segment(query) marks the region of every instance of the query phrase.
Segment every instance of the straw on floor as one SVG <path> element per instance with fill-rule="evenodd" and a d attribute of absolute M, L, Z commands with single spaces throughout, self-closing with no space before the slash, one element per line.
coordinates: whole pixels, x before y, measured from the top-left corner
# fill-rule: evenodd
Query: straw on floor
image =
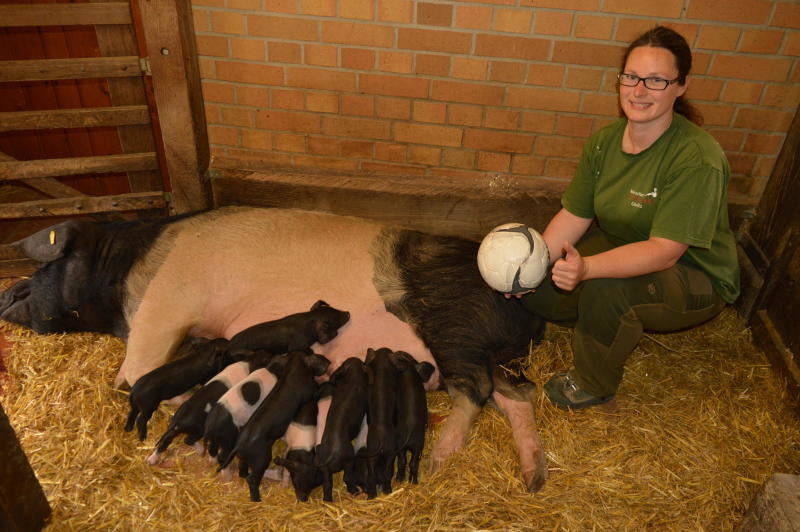
<path fill-rule="evenodd" d="M 349 495 L 337 475 L 333 503 L 324 503 L 317 489 L 308 503 L 297 503 L 292 490 L 264 480 L 261 503 L 250 503 L 245 483 L 237 478 L 228 484 L 219 482 L 207 461 L 177 439 L 164 466 L 153 468 L 144 462 L 174 409 L 163 405 L 151 421 L 148 439 L 143 443 L 122 429 L 128 408 L 126 395 L 111 386 L 124 351 L 123 342 L 107 336 L 88 334 L 40 336 L 5 323 L 5 333 L 16 342 L 7 362 L 10 375 L 1 399 L 54 510 L 50 531 L 75 530 L 165 531 L 200 530 L 644 530 L 733 530 L 760 485 L 774 472 L 800 473 L 800 424 L 779 380 L 760 351 L 753 347 L 748 331 L 732 309 L 700 328 L 674 334 L 646 335 L 629 362 L 615 413 L 558 410 L 539 394 L 535 410 L 551 473 L 543 491 L 527 495 L 519 477 L 516 453 L 507 420 L 495 409 L 487 406 L 481 414 L 465 448 L 434 475 L 422 470 L 419 485 L 396 484 L 394 493 L 370 501 Z M 555 372 L 570 367 L 569 329 L 549 327 L 544 342 L 531 350 L 526 375 L 541 386 Z M 432 413 L 445 417 L 451 405 L 445 392 L 427 395 Z M 424 463 L 442 425 L 430 427 Z"/>

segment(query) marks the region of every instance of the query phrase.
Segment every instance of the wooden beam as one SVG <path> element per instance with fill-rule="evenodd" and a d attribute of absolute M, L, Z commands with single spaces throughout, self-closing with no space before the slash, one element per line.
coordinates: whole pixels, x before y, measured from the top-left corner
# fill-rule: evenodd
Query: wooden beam
<path fill-rule="evenodd" d="M 32 60 L 18 61 L 0 61 L 0 82 L 47 80 L 128 77 L 141 75 L 141 69 L 138 57 L 131 56 L 129 57 L 104 57 Z"/>
<path fill-rule="evenodd" d="M 130 5 L 126 2 L 108 2 L 93 4 L 14 4 L 0 6 L 0 27 L 11 27 L 81 25 L 116 24 L 131 24 Z"/>
<path fill-rule="evenodd" d="M 0 131 L 48 129 L 113 126 L 149 124 L 149 112 L 147 106 L 120 106 L 116 107 L 65 109 L 8 112 L 0 113 Z"/>
<path fill-rule="evenodd" d="M 125 172 L 135 170 L 152 170 L 158 168 L 156 153 L 122 154 L 117 155 L 22 161 L 12 161 L 0 162 L 0 181 L 32 178 L 82 174 L 86 173 Z"/>
<path fill-rule="evenodd" d="M 54 178 L 31 178 L 26 180 L 26 184 L 31 187 L 52 197 L 71 197 L 85 195 L 72 187 L 62 183 Z M 16 161 L 16 159 L 0 151 L 0 162 L 5 161 Z"/>
<path fill-rule="evenodd" d="M 211 202 L 211 191 L 209 183 L 204 178 L 209 162 L 209 149 L 192 17 L 191 0 L 133 0 L 132 5 L 134 9 L 138 6 L 141 16 L 147 50 L 150 61 L 155 99 L 163 138 L 170 139 L 165 145 L 165 153 L 172 191 L 171 213 L 191 211 L 206 208 Z"/>
<path fill-rule="evenodd" d="M 31 218 L 124 211 L 165 208 L 166 204 L 163 192 L 142 192 L 108 196 L 87 196 L 2 204 L 0 208 L 0 219 Z"/>

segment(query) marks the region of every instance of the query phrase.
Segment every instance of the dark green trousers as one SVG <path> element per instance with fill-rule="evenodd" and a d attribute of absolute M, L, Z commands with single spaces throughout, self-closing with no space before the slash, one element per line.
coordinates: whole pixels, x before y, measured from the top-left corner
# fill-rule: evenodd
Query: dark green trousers
<path fill-rule="evenodd" d="M 569 372 L 582 389 L 598 397 L 614 395 L 623 377 L 624 364 L 646 330 L 662 332 L 676 331 L 700 324 L 718 314 L 726 303 L 716 294 L 708 277 L 703 271 L 680 263 L 666 270 L 632 278 L 618 279 L 596 279 L 584 281 L 570 293 L 554 287 L 549 274 L 534 293 L 527 294 L 522 299 L 523 306 L 548 321 L 575 328 L 572 343 L 575 368 Z M 583 256 L 596 254 L 614 247 L 600 230 L 592 230 L 575 246 Z"/>

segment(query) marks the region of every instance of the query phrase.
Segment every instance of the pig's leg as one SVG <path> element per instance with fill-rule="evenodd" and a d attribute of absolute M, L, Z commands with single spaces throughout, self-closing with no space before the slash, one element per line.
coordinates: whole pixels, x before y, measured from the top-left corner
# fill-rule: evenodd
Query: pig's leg
<path fill-rule="evenodd" d="M 332 502 L 333 500 L 332 494 L 333 476 L 328 468 L 323 468 L 322 472 L 323 476 L 323 500 L 328 502 Z"/>
<path fill-rule="evenodd" d="M 397 470 L 395 478 L 398 483 L 405 481 L 405 477 L 406 459 L 407 457 L 405 449 L 399 449 L 397 456 Z"/>
<path fill-rule="evenodd" d="M 126 348 L 126 354 L 123 363 L 124 372 L 122 376 L 131 387 L 141 376 L 168 362 L 184 340 L 186 335 L 192 324 L 191 318 L 180 312 L 173 312 L 175 305 L 168 305 L 164 308 L 158 308 L 152 302 L 143 301 L 132 320 Z M 166 313 L 165 308 L 171 311 Z M 115 381 L 116 385 L 122 384 Z"/>
<path fill-rule="evenodd" d="M 492 395 L 493 400 L 508 419 L 519 455 L 522 476 L 527 488 L 531 492 L 539 491 L 543 486 L 547 478 L 547 464 L 534 415 L 532 402 L 535 385 L 523 377 L 512 377 L 499 367 L 494 372 L 495 390 Z"/>
<path fill-rule="evenodd" d="M 448 457 L 453 453 L 462 448 L 466 441 L 471 426 L 491 392 L 491 384 L 486 371 L 476 370 L 473 374 L 476 380 L 463 388 L 452 386 L 447 383 L 453 406 L 450 414 L 445 421 L 439 439 L 432 450 L 430 460 L 430 473 L 437 471 Z"/>

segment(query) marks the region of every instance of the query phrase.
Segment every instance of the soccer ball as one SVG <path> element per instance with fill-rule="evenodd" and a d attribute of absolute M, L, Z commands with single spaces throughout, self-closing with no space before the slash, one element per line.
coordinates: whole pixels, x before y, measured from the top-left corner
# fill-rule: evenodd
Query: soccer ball
<path fill-rule="evenodd" d="M 549 251 L 540 233 L 532 228 L 520 223 L 507 223 L 493 229 L 484 238 L 478 250 L 477 261 L 480 272 L 485 282 L 494 289 L 501 292 L 513 294 L 526 292 L 538 286 L 546 275 L 549 265 Z"/>

